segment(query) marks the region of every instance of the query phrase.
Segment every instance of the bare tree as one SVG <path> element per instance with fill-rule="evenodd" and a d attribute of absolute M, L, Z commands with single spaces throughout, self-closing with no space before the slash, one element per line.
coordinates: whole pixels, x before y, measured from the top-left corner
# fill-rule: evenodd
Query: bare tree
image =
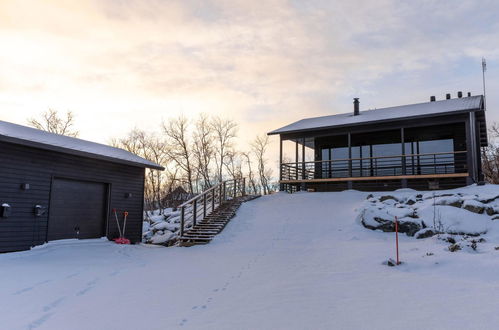
<path fill-rule="evenodd" d="M 215 136 L 216 152 L 216 162 L 218 178 L 218 182 L 223 180 L 223 174 L 224 162 L 227 155 L 227 152 L 232 146 L 233 139 L 237 136 L 237 123 L 231 120 L 222 119 L 221 117 L 216 117 L 212 120 L 211 125 Z"/>
<path fill-rule="evenodd" d="M 269 139 L 267 135 L 263 135 L 261 136 L 257 136 L 251 145 L 252 149 L 257 161 L 258 167 L 258 173 L 263 194 L 265 195 L 271 193 L 271 186 L 270 181 L 272 173 L 271 169 L 266 168 L 267 159 L 266 161 L 265 156 L 269 143 L 270 143 Z"/>
<path fill-rule="evenodd" d="M 489 146 L 482 148 L 482 168 L 485 179 L 488 183 L 499 184 L 499 124 L 495 122 L 489 130 Z"/>
<path fill-rule="evenodd" d="M 111 145 L 122 148 L 135 154 L 158 164 L 162 165 L 166 168 L 165 172 L 152 169 L 147 169 L 145 179 L 145 201 L 149 209 L 163 209 L 163 201 L 165 194 L 172 186 L 175 182 L 176 178 L 176 169 L 171 170 L 168 165 L 171 161 L 168 157 L 166 142 L 156 135 L 137 129 L 132 129 L 125 137 L 111 140 Z"/>
<path fill-rule="evenodd" d="M 57 110 L 49 109 L 49 110 L 41 114 L 41 119 L 32 118 L 28 119 L 28 124 L 33 127 L 38 129 L 57 134 L 75 137 L 79 136 L 79 132 L 73 128 L 74 124 L 74 114 L 70 111 L 67 112 L 65 117 L 60 117 Z"/>
<path fill-rule="evenodd" d="M 195 159 L 197 176 L 203 180 L 201 189 L 204 190 L 212 186 L 211 182 L 211 162 L 215 154 L 214 140 L 214 136 L 209 117 L 205 114 L 201 114 L 195 124 L 195 131 L 193 134 L 193 155 Z"/>
<path fill-rule="evenodd" d="M 168 153 L 171 158 L 184 174 L 183 180 L 187 186 L 190 193 L 194 193 L 194 176 L 192 154 L 192 150 L 189 139 L 188 134 L 189 123 L 187 117 L 181 116 L 162 124 L 163 130 L 167 138 L 168 149 Z"/>
<path fill-rule="evenodd" d="M 241 179 L 243 176 L 242 166 L 242 162 L 240 157 L 240 153 L 232 149 L 227 151 L 224 165 L 229 175 L 232 179 Z"/>
<path fill-rule="evenodd" d="M 249 152 L 242 152 L 241 155 L 245 162 L 247 168 L 248 184 L 249 187 L 255 195 L 258 194 L 258 190 L 256 181 L 254 173 L 252 168 L 252 164 L 251 157 Z"/>

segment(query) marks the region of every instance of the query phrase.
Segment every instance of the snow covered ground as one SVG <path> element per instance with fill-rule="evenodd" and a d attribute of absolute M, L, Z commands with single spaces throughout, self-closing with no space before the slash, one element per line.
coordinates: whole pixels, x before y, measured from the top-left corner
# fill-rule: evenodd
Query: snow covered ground
<path fill-rule="evenodd" d="M 207 245 L 185 248 L 138 245 L 134 246 L 120 246 L 103 240 L 59 241 L 25 252 L 0 255 L 0 329 L 292 329 L 496 329 L 499 321 L 499 252 L 493 248 L 499 245 L 493 227 L 477 251 L 463 249 L 454 253 L 447 251 L 448 243 L 436 238 L 418 239 L 401 235 L 401 257 L 405 264 L 397 267 L 388 267 L 381 264 L 394 254 L 394 234 L 366 229 L 356 221 L 356 209 L 362 205 L 368 193 L 347 191 L 339 193 L 281 193 L 261 198 L 242 205 L 237 215 L 220 235 Z M 482 188 L 499 192 L 497 185 Z"/>

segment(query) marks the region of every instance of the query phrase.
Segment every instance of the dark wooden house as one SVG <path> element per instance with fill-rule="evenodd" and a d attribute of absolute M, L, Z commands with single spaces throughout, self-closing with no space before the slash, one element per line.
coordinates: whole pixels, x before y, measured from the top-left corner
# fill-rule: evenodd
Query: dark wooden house
<path fill-rule="evenodd" d="M 143 211 L 145 167 L 162 170 L 162 167 L 121 149 L 0 121 L 0 252 L 23 250 L 53 240 L 75 238 L 92 238 L 107 237 L 111 239 L 119 236 L 112 208 L 119 210 L 119 220 L 123 222 L 123 212 L 128 211 L 126 235 L 133 243 L 141 241 Z"/>
<path fill-rule="evenodd" d="M 280 189 L 290 191 L 302 189 L 320 191 L 334 191 L 347 189 L 368 190 L 392 190 L 405 187 L 424 190 L 452 188 L 483 181 L 480 152 L 481 147 L 488 146 L 485 113 L 483 96 L 470 96 L 464 97 L 460 91 L 456 99 L 447 94 L 446 99 L 437 101 L 432 95 L 430 102 L 364 111 L 359 111 L 359 100 L 354 98 L 354 111 L 350 113 L 304 119 L 273 131 L 267 134 L 280 136 Z M 283 141 L 291 141 L 294 145 L 294 161 L 283 162 Z"/>
<path fill-rule="evenodd" d="M 163 201 L 163 205 L 165 205 L 165 207 L 172 208 L 176 208 L 181 204 L 195 197 L 195 194 L 188 193 L 183 187 L 179 186 L 178 186 L 174 189 L 169 191 L 167 195 L 164 197 Z"/>

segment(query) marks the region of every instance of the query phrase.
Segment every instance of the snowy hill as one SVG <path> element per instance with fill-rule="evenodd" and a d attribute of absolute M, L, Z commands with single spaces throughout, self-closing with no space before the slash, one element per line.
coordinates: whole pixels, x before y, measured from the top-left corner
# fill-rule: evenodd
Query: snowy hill
<path fill-rule="evenodd" d="M 394 255 L 394 233 L 368 230 L 356 218 L 369 193 L 348 191 L 338 193 L 280 193 L 243 204 L 225 230 L 208 245 L 185 248 L 141 245 L 121 246 L 102 240 L 80 241 L 59 241 L 25 252 L 0 255 L 0 329 L 262 329 L 495 329 L 499 321 L 499 276 L 499 268 L 495 224 L 491 226 L 476 251 L 467 248 L 453 253 L 448 250 L 449 242 L 435 236 L 423 239 L 400 235 L 402 266 L 388 267 L 382 263 Z M 474 187 L 499 192 L 498 186 Z"/>

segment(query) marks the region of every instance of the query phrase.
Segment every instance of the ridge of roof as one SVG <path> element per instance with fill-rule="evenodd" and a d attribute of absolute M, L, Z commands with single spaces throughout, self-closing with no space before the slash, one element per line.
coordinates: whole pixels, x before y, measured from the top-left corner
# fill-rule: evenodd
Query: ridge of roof
<path fill-rule="evenodd" d="M 35 148 L 49 150 L 91 158 L 105 160 L 112 162 L 153 169 L 164 170 L 164 167 L 125 150 L 107 145 L 76 138 L 53 133 L 21 125 L 3 121 L 0 121 L 0 141 L 33 147 Z"/>
<path fill-rule="evenodd" d="M 423 116 L 429 116 L 461 111 L 468 111 L 477 109 L 481 109 L 483 98 L 482 95 L 450 99 L 406 105 L 388 107 L 371 110 L 362 110 L 359 115 L 354 116 L 352 112 L 316 117 L 306 118 L 297 121 L 268 133 L 268 135 L 287 133 L 298 131 L 317 129 L 330 128 L 338 126 L 348 126 L 371 123 L 376 121 L 393 120 Z"/>

